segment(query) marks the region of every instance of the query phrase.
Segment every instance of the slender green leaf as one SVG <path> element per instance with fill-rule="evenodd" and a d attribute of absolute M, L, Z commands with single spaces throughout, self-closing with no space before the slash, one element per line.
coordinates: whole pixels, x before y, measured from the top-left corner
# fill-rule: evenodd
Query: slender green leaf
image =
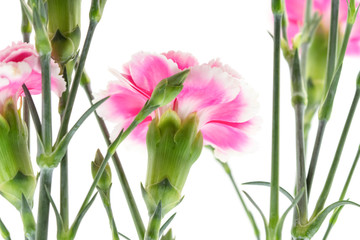
<path fill-rule="evenodd" d="M 74 239 L 81 222 L 83 218 L 93 203 L 96 198 L 98 193 L 96 193 L 89 202 L 83 210 L 79 212 L 79 213 L 75 220 L 70 229 L 70 239 Z"/>
<path fill-rule="evenodd" d="M 61 216 L 57 208 L 55 203 L 52 198 L 46 186 L 45 185 L 45 190 L 48 198 L 53 209 L 56 217 L 57 227 L 57 233 L 58 237 L 60 236 L 63 231 L 64 233 L 63 221 Z"/>
<path fill-rule="evenodd" d="M 61 140 L 57 145 L 55 149 L 50 155 L 51 156 L 46 156 L 44 155 L 39 157 L 43 157 L 45 161 L 53 166 L 53 167 L 58 165 L 57 164 L 62 160 L 67 151 L 68 146 L 72 138 L 76 132 L 86 119 L 104 102 L 109 98 L 107 97 L 99 101 L 90 107 L 80 118 L 70 130 Z"/>
<path fill-rule="evenodd" d="M 250 182 L 242 183 L 242 185 L 250 185 L 265 186 L 270 187 L 270 183 L 265 181 L 252 181 L 254 182 Z M 280 192 L 285 196 L 292 202 L 294 201 L 294 199 L 291 194 L 284 189 L 285 188 L 279 187 Z"/>
<path fill-rule="evenodd" d="M 28 240 L 33 240 L 35 239 L 36 225 L 33 214 L 29 205 L 24 195 L 22 193 L 22 198 L 21 211 L 20 209 L 21 216 L 23 223 L 25 235 Z"/>
<path fill-rule="evenodd" d="M 31 95 L 26 85 L 24 84 L 23 83 L 22 87 L 25 95 L 28 102 L 29 109 L 33 120 L 36 131 L 41 140 L 42 133 L 41 126 L 41 122 L 35 105 Z"/>
<path fill-rule="evenodd" d="M 10 234 L 8 230 L 0 218 L 0 232 L 2 237 L 6 240 L 11 240 Z"/>
<path fill-rule="evenodd" d="M 154 212 L 150 218 L 149 220 L 148 227 L 145 234 L 144 240 L 158 240 L 162 214 L 162 205 L 160 200 Z"/>
<path fill-rule="evenodd" d="M 305 237 L 311 239 L 319 229 L 321 225 L 329 213 L 331 212 L 338 207 L 346 205 L 353 205 L 359 207 L 360 207 L 360 205 L 354 202 L 348 201 L 337 201 L 324 209 L 317 215 L 312 219 L 309 220 L 311 221 L 307 224 L 302 226 L 296 226 L 293 232 L 296 236 Z"/>
<path fill-rule="evenodd" d="M 267 238 L 269 234 L 269 230 L 267 220 L 264 214 L 260 208 L 256 203 L 250 196 L 247 192 L 243 191 L 243 192 L 249 200 L 255 207 L 258 211 L 261 216 L 263 221 L 266 234 Z"/>
<path fill-rule="evenodd" d="M 290 206 L 288 207 L 279 220 L 276 227 L 276 232 L 277 240 L 281 240 L 281 237 L 283 225 L 285 219 L 290 210 L 294 208 L 300 200 L 303 195 L 305 191 L 303 188 L 298 195 L 296 197 Z"/>
<path fill-rule="evenodd" d="M 118 233 L 119 235 L 127 240 L 132 240 L 130 238 L 123 234 L 119 232 Z"/>
<path fill-rule="evenodd" d="M 175 217 L 176 215 L 176 213 L 174 213 L 161 227 L 159 232 L 159 236 L 161 236 L 164 232 L 166 229 L 170 224 Z"/>

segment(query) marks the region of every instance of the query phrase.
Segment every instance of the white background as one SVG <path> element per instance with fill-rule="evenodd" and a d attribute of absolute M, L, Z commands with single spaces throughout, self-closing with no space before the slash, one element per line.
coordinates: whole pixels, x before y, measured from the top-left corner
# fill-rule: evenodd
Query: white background
<path fill-rule="evenodd" d="M 161 53 L 171 50 L 179 50 L 192 53 L 202 63 L 218 57 L 225 63 L 237 70 L 258 93 L 261 107 L 259 114 L 263 120 L 261 129 L 254 137 L 258 143 L 258 148 L 255 153 L 233 158 L 230 162 L 237 183 L 259 180 L 268 181 L 270 177 L 271 131 L 272 64 L 272 40 L 268 33 L 271 29 L 270 1 L 246 1 L 224 0 L 220 1 L 188 0 L 177 1 L 163 0 L 146 1 L 142 0 L 124 1 L 108 0 L 103 19 L 96 30 L 86 65 L 95 92 L 105 88 L 108 81 L 116 79 L 107 71 L 110 67 L 120 70 L 123 63 L 129 61 L 131 55 L 139 51 L 145 51 Z M 205 149 L 199 160 L 194 164 L 183 192 L 185 199 L 176 209 L 178 213 L 172 225 L 177 239 L 240 239 L 247 240 L 255 239 L 250 225 L 227 176 Z M 326 177 L 355 89 L 355 78 L 360 69 L 359 58 L 346 58 L 332 116 L 325 134 L 309 208 L 311 212 Z M 90 164 L 98 147 L 105 153 L 106 147 L 93 115 L 81 128 L 74 138 L 70 150 L 70 216 L 73 220 L 91 184 Z M 281 66 L 281 159 L 280 177 L 281 185 L 292 193 L 295 177 L 295 157 L 294 116 L 290 101 L 289 73 L 286 62 L 282 59 Z M 140 193 L 140 182 L 145 180 L 147 156 L 145 148 L 126 141 L 118 150 L 146 226 L 147 220 L 147 212 Z M 0 50 L 13 42 L 21 40 L 20 24 L 21 18 L 19 1 L 0 0 Z M 111 239 L 107 217 L 99 197 L 83 220 L 77 235 L 77 239 Z M 353 123 L 328 203 L 335 202 L 338 198 L 360 141 L 359 132 L 359 114 L 355 114 Z M 119 231 L 133 239 L 137 239 L 136 232 L 114 169 L 113 172 L 112 205 Z M 329 239 L 357 239 L 358 218 L 360 209 L 350 206 L 344 209 Z M 8 227 L 14 239 L 23 239 L 19 213 L 8 203 L 0 198 L 0 216 Z M 250 193 L 268 217 L 269 193 L 266 187 L 240 187 Z M 79 90 L 72 119 L 72 123 L 90 106 L 82 89 Z M 347 196 L 355 202 L 360 202 L 359 177 L 360 173 L 357 168 Z M 59 169 L 54 170 L 52 194 L 58 205 L 59 193 Z M 83 1 L 82 32 L 84 37 L 88 24 L 88 12 L 90 0 Z M 56 226 L 53 211 L 51 209 L 49 239 L 56 239 Z M 255 209 L 248 203 L 262 232 L 262 239 L 264 239 L 264 231 L 261 219 Z M 283 231 L 283 239 L 290 239 L 290 216 Z M 327 220 L 314 239 L 322 239 L 323 233 L 327 225 Z M 281 212 L 289 205 L 288 200 L 281 196 Z M 315 122 L 311 133 L 309 146 L 313 145 Z M 57 131 L 58 119 L 54 115 L 54 135 Z M 32 153 L 35 154 L 35 139 L 33 134 Z M 53 97 L 54 109 L 56 109 L 57 99 Z M 37 213 L 37 200 L 33 211 Z M 38 170 L 34 159 L 34 170 Z"/>

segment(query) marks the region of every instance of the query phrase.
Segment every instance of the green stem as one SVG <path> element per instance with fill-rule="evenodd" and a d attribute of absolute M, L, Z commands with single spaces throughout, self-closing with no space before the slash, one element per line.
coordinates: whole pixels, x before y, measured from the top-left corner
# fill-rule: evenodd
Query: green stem
<path fill-rule="evenodd" d="M 44 147 L 45 154 L 50 154 L 52 150 L 52 126 L 51 103 L 51 95 L 50 66 L 50 53 L 40 56 L 42 76 L 42 139 Z M 36 232 L 36 240 L 46 240 L 48 231 L 49 209 L 49 200 L 46 193 L 45 189 L 47 188 L 49 192 L 51 191 L 52 169 L 42 168 L 40 172 L 40 185 L 38 215 L 37 225 Z"/>
<path fill-rule="evenodd" d="M 331 0 L 331 18 L 330 27 L 329 40 L 327 58 L 327 71 L 326 69 L 324 92 L 326 94 L 328 90 L 332 80 L 335 71 L 336 71 L 335 67 L 337 50 L 338 32 L 338 26 L 339 4 L 339 0 Z"/>
<path fill-rule="evenodd" d="M 51 92 L 50 69 L 50 54 L 51 53 L 40 56 L 41 67 L 42 77 L 42 140 L 44 144 L 45 152 L 46 153 L 48 154 L 52 152 L 52 125 L 51 102 Z"/>
<path fill-rule="evenodd" d="M 130 125 L 126 130 L 121 132 L 115 140 L 110 145 L 108 148 L 107 152 L 101 166 L 100 166 L 91 186 L 75 219 L 74 223 L 77 223 L 82 216 L 81 215 L 81 214 L 87 206 L 91 198 L 96 186 L 99 181 L 102 174 L 109 160 L 113 155 L 116 151 L 117 148 L 128 135 L 134 130 L 136 126 L 140 123 L 152 112 L 159 106 L 151 106 L 147 104 L 149 102 L 147 102 L 138 114 Z M 75 229 L 71 228 L 72 233 L 70 234 L 73 238 L 75 236 L 77 229 Z"/>
<path fill-rule="evenodd" d="M 272 133 L 272 152 L 271 165 L 270 204 L 270 218 L 269 225 L 270 231 L 275 231 L 276 227 L 279 217 L 279 124 L 280 102 L 280 40 L 281 24 L 282 14 L 276 13 L 274 16 L 274 55 L 273 78 L 273 100 Z"/>
<path fill-rule="evenodd" d="M 344 200 L 348 187 L 352 178 L 353 174 L 358 162 L 360 155 L 360 145 L 357 152 L 357 153 L 351 168 L 344 186 L 341 194 L 339 200 Z M 340 213 L 341 207 L 334 210 L 334 211 L 332 216 L 331 216 L 329 224 L 325 234 L 323 238 L 323 240 L 326 240 L 339 215 Z"/>
<path fill-rule="evenodd" d="M 260 238 L 260 232 L 258 228 L 254 218 L 252 214 L 248 208 L 245 202 L 237 185 L 233 177 L 232 172 L 228 164 L 228 163 L 223 162 L 216 158 L 215 158 L 221 165 L 226 173 L 230 179 L 233 186 L 245 211 L 252 226 L 256 237 L 259 240 Z"/>
<path fill-rule="evenodd" d="M 315 173 L 318 158 L 325 129 L 327 122 L 327 120 L 319 120 L 318 125 L 317 133 L 311 158 L 310 164 L 308 172 L 306 181 L 307 183 L 307 195 L 308 199 L 309 199 L 312 186 L 313 180 Z"/>
<path fill-rule="evenodd" d="M 91 42 L 97 23 L 96 21 L 91 20 L 89 24 L 89 25 L 82 52 L 80 58 L 78 66 L 76 70 L 74 78 L 69 95 L 63 115 L 63 121 L 60 127 L 59 134 L 58 132 L 57 142 L 59 142 L 61 138 L 61 136 L 65 136 L 69 123 L 71 114 L 74 104 L 77 92 L 80 82 L 82 74 L 84 69 L 85 63 L 90 46 Z"/>
<path fill-rule="evenodd" d="M 29 22 L 28 18 L 24 12 L 23 7 L 22 9 L 22 23 L 21 27 L 23 39 L 23 42 L 28 43 L 30 42 L 31 26 Z M 28 102 L 26 98 L 23 98 L 23 119 L 28 129 L 28 147 L 30 151 L 30 113 L 28 105 Z"/>
<path fill-rule="evenodd" d="M 342 64 L 344 59 L 347 47 L 351 33 L 353 25 L 354 24 L 347 23 L 344 35 L 344 37 L 340 51 L 336 64 L 336 67 L 335 71 L 339 69 L 339 68 Z"/>
<path fill-rule="evenodd" d="M 305 41 L 307 42 L 302 43 L 301 48 L 301 72 L 303 79 L 305 88 L 306 86 L 306 68 L 307 56 L 309 45 L 309 41 Z M 305 14 L 304 17 L 304 24 L 303 29 L 309 29 L 310 23 L 311 23 L 312 11 L 312 0 L 306 0 Z"/>
<path fill-rule="evenodd" d="M 324 186 L 321 195 L 320 195 L 311 218 L 312 220 L 323 208 L 331 188 L 332 183 L 339 163 L 342 152 L 347 136 L 357 105 L 360 95 L 360 88 L 358 87 L 357 87 L 347 118 L 341 135 L 335 155 Z"/>
<path fill-rule="evenodd" d="M 65 230 L 69 230 L 69 201 L 68 180 L 68 157 L 66 153 L 65 155 L 61 161 L 60 168 L 60 215 L 63 221 L 63 226 Z"/>
<path fill-rule="evenodd" d="M 303 188 L 305 192 L 298 203 L 299 215 L 295 214 L 296 218 L 294 224 L 298 224 L 305 225 L 308 221 L 307 217 L 308 206 L 307 202 L 308 202 L 306 194 L 307 193 L 306 188 L 306 180 L 305 159 L 305 155 L 304 132 L 304 111 L 305 107 L 304 104 L 296 104 L 294 107 L 295 112 L 296 126 L 296 157 L 297 161 L 296 162 L 297 166 L 296 185 L 296 192 L 299 193 Z"/>
<path fill-rule="evenodd" d="M 128 182 L 125 172 L 123 168 L 119 157 L 116 151 L 112 157 L 115 168 L 125 196 L 130 211 L 139 237 L 139 239 L 143 239 L 145 232 L 145 228 L 140 214 L 135 200 Z M 105 123 L 103 119 L 95 112 L 95 116 L 97 120 L 99 126 L 108 147 L 111 143 L 109 139 L 110 139 L 110 135 Z M 91 86 L 89 82 L 83 86 L 89 100 L 91 104 L 94 97 L 92 93 Z"/>
<path fill-rule="evenodd" d="M 49 192 L 51 188 L 51 184 L 52 174 L 53 169 L 49 169 L 43 168 L 40 173 L 40 192 L 39 196 L 38 213 L 37 221 L 36 234 L 36 240 L 47 240 L 48 230 L 49 208 L 49 200 L 47 196 L 45 188 L 47 188 Z"/>
<path fill-rule="evenodd" d="M 68 167 L 68 157 L 67 152 L 61 161 L 60 166 L 60 215 L 62 219 L 63 223 L 63 228 L 64 228 L 66 232 L 69 228 L 69 200 Z M 63 111 L 63 105 L 64 101 L 66 103 L 68 98 L 70 81 L 69 83 L 68 75 L 69 77 L 72 74 L 68 74 L 68 68 L 65 66 L 63 66 L 63 77 L 66 83 L 66 89 L 63 93 L 60 99 L 59 104 L 59 113 L 61 118 L 61 122 L 65 121 L 64 120 Z M 66 133 L 68 130 L 68 128 L 66 128 Z M 63 137 L 65 136 L 60 136 Z"/>
<path fill-rule="evenodd" d="M 107 213 L 111 229 L 112 230 L 113 240 L 120 240 L 117 229 L 116 224 L 114 219 L 112 210 L 111 206 L 110 197 L 110 188 L 107 193 L 101 190 L 99 190 L 100 195 L 105 209 Z"/>
<path fill-rule="evenodd" d="M 308 196 L 309 198 L 312 183 L 317 161 L 322 139 L 327 121 L 330 119 L 332 107 L 337 87 L 341 72 L 341 69 L 347 46 L 348 42 L 351 32 L 352 28 L 352 24 L 348 23 L 346 27 L 344 38 L 339 55 L 336 66 L 336 74 L 333 76 L 331 84 L 326 96 L 320 107 L 319 114 L 319 122 L 318 131 L 314 147 L 308 174 L 307 182 L 308 192 Z"/>

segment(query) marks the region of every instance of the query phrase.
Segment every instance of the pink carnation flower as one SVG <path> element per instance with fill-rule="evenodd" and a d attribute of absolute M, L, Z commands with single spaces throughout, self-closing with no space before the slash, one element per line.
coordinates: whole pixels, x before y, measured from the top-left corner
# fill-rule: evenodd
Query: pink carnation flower
<path fill-rule="evenodd" d="M 14 98 L 15 103 L 19 97 L 23 95 L 22 85 L 25 83 L 31 94 L 37 94 L 41 93 L 41 69 L 39 56 L 38 54 L 32 45 L 25 43 L 13 43 L 12 45 L 0 51 L 0 114 L 2 111 L 4 102 L 10 97 Z M 65 89 L 65 82 L 59 74 L 60 70 L 57 64 L 53 61 L 51 61 L 51 81 L 52 89 L 59 97 Z"/>
<path fill-rule="evenodd" d="M 99 95 L 103 96 L 112 95 L 98 110 L 99 114 L 106 119 L 117 123 L 115 134 L 119 133 L 120 129 L 125 128 L 129 125 L 145 103 L 150 97 L 155 87 L 161 80 L 179 72 L 184 69 L 190 69 L 190 73 L 185 81 L 183 89 L 174 101 L 167 106 L 161 108 L 148 117 L 134 130 L 132 137 L 145 143 L 148 125 L 156 114 L 160 114 L 170 108 L 176 111 L 181 119 L 185 119 L 190 113 L 196 112 L 199 119 L 199 129 L 202 133 L 205 145 L 212 145 L 218 153 L 224 153 L 230 151 L 244 152 L 252 143 L 250 133 L 258 126 L 256 115 L 258 105 L 254 91 L 244 82 L 234 70 L 216 60 L 206 64 L 199 65 L 197 60 L 192 55 L 180 52 L 171 51 L 163 54 L 151 54 L 142 52 L 135 54 L 130 62 L 124 65 L 124 74 L 116 73 L 118 81 L 110 83 L 107 90 Z"/>
<path fill-rule="evenodd" d="M 287 31 L 288 31 L 288 38 L 291 39 L 298 33 L 299 33 L 303 25 L 304 21 L 304 17 L 306 1 L 304 0 L 285 0 L 286 10 L 288 18 L 289 23 Z M 313 0 L 313 10 L 319 13 L 322 18 L 319 26 L 329 31 L 330 27 L 330 20 L 331 0 Z M 354 25 L 352 31 L 349 41 L 347 51 L 348 54 L 360 54 L 360 21 L 358 16 Z M 339 15 L 340 29 L 345 30 L 347 19 L 347 0 L 340 0 Z"/>

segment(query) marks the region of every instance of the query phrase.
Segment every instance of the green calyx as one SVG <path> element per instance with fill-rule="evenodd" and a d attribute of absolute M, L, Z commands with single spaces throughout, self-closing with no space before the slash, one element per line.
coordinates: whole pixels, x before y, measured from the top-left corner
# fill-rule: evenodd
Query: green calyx
<path fill-rule="evenodd" d="M 103 173 L 101 176 L 99 181 L 97 185 L 98 188 L 104 191 L 108 191 L 110 188 L 112 184 L 112 177 L 111 170 L 109 164 L 107 164 Z M 104 158 L 99 149 L 98 149 L 96 153 L 95 159 L 92 163 L 91 161 L 91 171 L 94 179 L 101 165 L 104 160 Z"/>
<path fill-rule="evenodd" d="M 69 60 L 74 57 L 78 49 L 80 41 L 81 35 L 80 30 L 81 8 L 81 0 L 48 0 L 48 16 L 49 20 L 48 25 L 48 33 L 51 40 L 52 52 L 52 56 L 57 62 L 61 63 L 65 63 Z"/>
<path fill-rule="evenodd" d="M 15 104 L 12 98 L 9 98 L 5 103 L 0 113 L 0 194 L 4 197 L 19 210 L 21 209 L 22 193 L 31 206 L 36 183 L 36 179 L 34 175 L 29 155 L 27 137 L 28 136 L 27 129 L 20 117 Z"/>
<path fill-rule="evenodd" d="M 181 193 L 192 165 L 199 158 L 203 145 L 203 138 L 201 133 L 198 129 L 198 118 L 196 113 L 191 113 L 186 119 L 181 120 L 175 111 L 167 110 L 159 119 L 155 118 L 150 124 L 147 135 L 148 163 L 147 174 L 145 188 L 143 188 L 143 196 L 148 208 L 150 216 L 154 211 L 161 200 L 162 206 L 162 214 L 163 216 L 177 205 L 182 200 Z"/>

